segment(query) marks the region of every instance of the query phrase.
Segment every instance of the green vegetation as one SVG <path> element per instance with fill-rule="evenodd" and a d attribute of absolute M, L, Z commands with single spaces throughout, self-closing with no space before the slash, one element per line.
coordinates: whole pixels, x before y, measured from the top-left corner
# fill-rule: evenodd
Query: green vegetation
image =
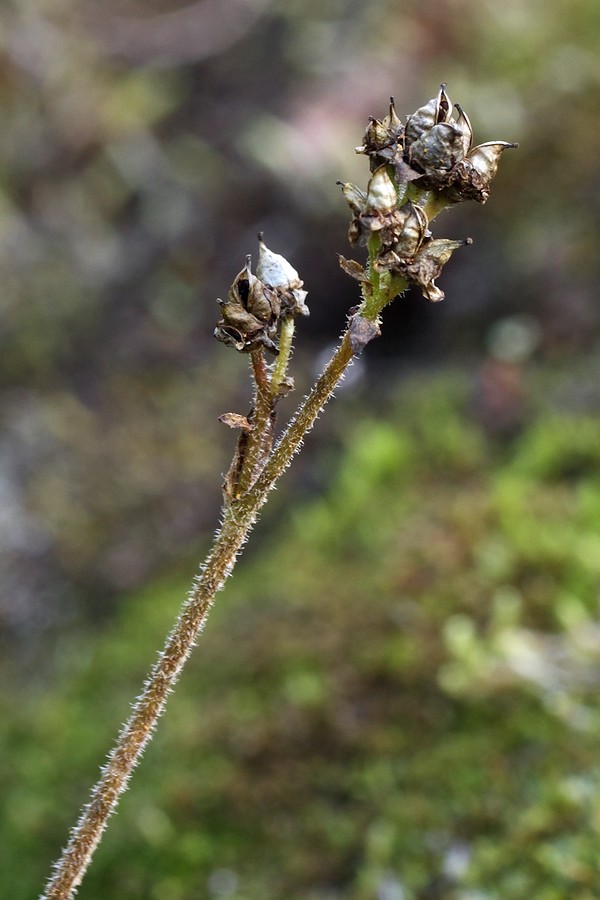
<path fill-rule="evenodd" d="M 600 880 L 600 740 L 598 588 L 600 572 L 600 423 L 597 418 L 541 412 L 507 450 L 491 442 L 468 413 L 468 379 L 449 373 L 407 381 L 384 417 L 359 417 L 327 493 L 290 513 L 279 507 L 278 535 L 257 545 L 228 584 L 152 745 L 96 857 L 79 896 L 107 900 L 141 896 L 166 900 L 219 897 L 249 900 L 268 898 L 527 898 L 593 900 Z M 104 635 L 70 635 L 56 651 L 57 682 L 2 701 L 2 772 L 1 894 L 15 900 L 33 897 L 127 705 L 149 663 L 149 647 L 158 646 L 190 577 L 187 572 L 123 601 L 121 614 Z"/>

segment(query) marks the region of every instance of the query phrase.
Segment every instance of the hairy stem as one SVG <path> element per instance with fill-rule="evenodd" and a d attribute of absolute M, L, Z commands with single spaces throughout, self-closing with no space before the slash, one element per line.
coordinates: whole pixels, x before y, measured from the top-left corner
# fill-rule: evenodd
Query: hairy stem
<path fill-rule="evenodd" d="M 280 393 L 280 387 L 284 381 L 287 373 L 287 369 L 291 356 L 293 339 L 295 328 L 295 321 L 292 316 L 288 316 L 282 319 L 279 346 L 279 354 L 274 365 L 271 382 L 274 394 Z"/>
<path fill-rule="evenodd" d="M 115 809 L 120 795 L 125 791 L 129 779 L 149 740 L 171 692 L 202 628 L 215 597 L 234 565 L 237 554 L 247 537 L 256 515 L 257 505 L 242 517 L 226 512 L 221 529 L 194 585 L 178 619 L 146 681 L 130 716 L 120 733 L 99 780 L 92 791 L 90 799 L 73 831 L 42 897 L 46 900 L 65 900 L 73 896 L 84 875 L 110 815 Z"/>
<path fill-rule="evenodd" d="M 121 794 L 126 790 L 129 779 L 147 744 L 185 663 L 204 625 L 216 594 L 225 582 L 269 492 L 291 461 L 352 359 L 348 329 L 328 365 L 294 416 L 257 480 L 240 499 L 224 506 L 222 526 L 178 619 L 146 681 L 130 717 L 123 727 L 100 778 L 92 791 L 90 801 L 84 809 L 55 868 L 41 900 L 69 900 L 74 894 L 83 877 L 101 837 L 109 817 L 115 809 Z"/>
<path fill-rule="evenodd" d="M 272 447 L 275 423 L 275 402 L 269 379 L 269 375 L 265 361 L 264 350 L 260 348 L 252 352 L 251 357 L 255 387 L 255 394 L 251 418 L 252 430 L 243 435 L 238 449 L 241 455 L 233 499 L 242 496 L 251 488 L 263 467 Z"/>

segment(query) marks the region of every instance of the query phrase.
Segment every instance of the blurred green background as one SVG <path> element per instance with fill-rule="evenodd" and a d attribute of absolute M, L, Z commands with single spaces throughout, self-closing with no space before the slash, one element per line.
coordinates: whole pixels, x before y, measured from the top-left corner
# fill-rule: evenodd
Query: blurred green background
<path fill-rule="evenodd" d="M 380 0 L 376 2 L 292 0 L 106 0 L 6 0 L 0 11 L 0 379 L 0 626 L 1 656 L 0 894 L 13 900 L 35 897 L 209 545 L 235 436 L 216 421 L 221 412 L 248 410 L 246 360 L 212 340 L 218 305 L 262 229 L 272 249 L 288 256 L 304 278 L 312 317 L 300 323 L 294 366 L 298 397 L 305 391 L 356 300 L 355 286 L 338 268 L 336 253 L 347 254 L 347 211 L 335 179 L 367 183 L 367 161 L 355 154 L 369 115 L 382 116 L 391 93 L 403 117 L 433 96 L 442 80 L 473 120 L 476 140 L 519 141 L 520 149 L 504 156 L 486 208 L 469 203 L 438 217 L 434 234 L 476 241 L 452 259 L 439 281 L 448 298 L 437 307 L 410 293 L 386 311 L 383 337 L 370 346 L 266 509 L 237 572 L 220 598 L 188 670 L 80 891 L 81 898 L 385 900 L 591 899 L 600 896 L 600 386 L 598 293 L 600 221 L 600 6 L 596 0 Z"/>

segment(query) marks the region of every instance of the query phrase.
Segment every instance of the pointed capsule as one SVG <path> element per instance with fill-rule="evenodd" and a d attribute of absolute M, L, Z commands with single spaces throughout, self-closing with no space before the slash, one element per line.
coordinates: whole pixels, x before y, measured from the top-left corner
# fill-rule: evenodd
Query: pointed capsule
<path fill-rule="evenodd" d="M 472 167 L 487 181 L 488 185 L 496 174 L 498 167 L 500 158 L 505 149 L 516 148 L 518 144 L 501 141 L 488 142 L 478 145 L 470 151 L 467 158 Z"/>
<path fill-rule="evenodd" d="M 446 92 L 446 84 L 442 83 L 437 96 L 431 100 L 408 118 L 405 129 L 406 144 L 407 146 L 417 139 L 426 131 L 436 125 L 450 121 L 452 105 L 450 100 Z"/>
<path fill-rule="evenodd" d="M 397 201 L 397 193 L 393 182 L 388 173 L 386 164 L 376 169 L 371 178 L 368 185 L 366 201 L 366 213 L 379 213 L 382 215 L 386 215 L 392 212 L 396 207 Z"/>
<path fill-rule="evenodd" d="M 275 288 L 292 288 L 301 287 L 302 283 L 298 273 L 284 257 L 271 251 L 266 247 L 261 234 L 259 238 L 259 255 L 256 269 L 258 278 L 265 284 Z"/>

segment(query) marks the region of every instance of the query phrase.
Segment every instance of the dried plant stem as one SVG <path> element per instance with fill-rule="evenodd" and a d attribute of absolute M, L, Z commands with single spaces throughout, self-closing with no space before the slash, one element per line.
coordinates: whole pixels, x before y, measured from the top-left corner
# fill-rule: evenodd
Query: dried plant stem
<path fill-rule="evenodd" d="M 111 813 L 115 810 L 120 796 L 126 789 L 129 779 L 149 740 L 171 692 L 206 620 L 216 594 L 225 582 L 269 492 L 291 461 L 343 374 L 352 357 L 348 330 L 325 370 L 301 405 L 258 478 L 240 499 L 224 506 L 222 525 L 211 550 L 194 584 L 177 622 L 147 679 L 130 717 L 123 727 L 87 805 L 84 809 L 55 868 L 41 900 L 67 900 L 73 896 L 83 877 Z M 260 378 L 261 366 L 257 363 Z"/>
<path fill-rule="evenodd" d="M 237 482 L 234 487 L 234 499 L 241 497 L 252 487 L 264 465 L 272 447 L 275 423 L 275 400 L 269 379 L 269 374 L 265 360 L 264 350 L 260 348 L 252 352 L 251 358 L 255 389 L 255 393 L 250 422 L 252 430 L 242 435 L 238 451 L 240 468 L 237 477 Z"/>

